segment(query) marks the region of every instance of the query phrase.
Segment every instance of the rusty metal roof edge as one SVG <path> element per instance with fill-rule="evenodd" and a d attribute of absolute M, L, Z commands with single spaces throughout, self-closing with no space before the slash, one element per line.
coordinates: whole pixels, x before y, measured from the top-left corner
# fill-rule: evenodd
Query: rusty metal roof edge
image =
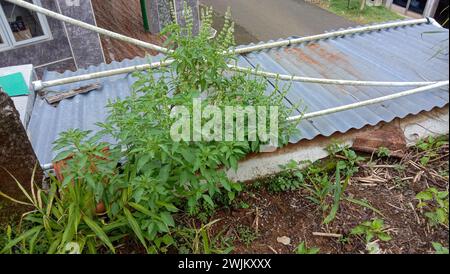
<path fill-rule="evenodd" d="M 450 105 L 449 102 L 445 104 L 429 108 L 425 108 L 421 110 L 414 112 L 408 113 L 408 114 L 390 118 L 391 119 L 379 119 L 377 122 L 373 123 L 368 123 L 364 125 L 354 127 L 350 127 L 346 129 L 338 130 L 330 134 L 318 134 L 311 138 L 312 137 L 304 137 L 298 140 L 290 142 L 288 143 L 295 144 L 303 140 L 309 140 L 309 141 L 321 136 L 324 137 L 329 137 L 335 134 L 336 133 L 345 133 L 352 130 L 359 130 L 364 128 L 368 126 L 374 127 L 381 124 L 382 123 L 390 123 L 396 119 L 403 119 L 421 114 L 421 113 L 425 113 L 430 112 L 436 110 L 443 109 Z"/>

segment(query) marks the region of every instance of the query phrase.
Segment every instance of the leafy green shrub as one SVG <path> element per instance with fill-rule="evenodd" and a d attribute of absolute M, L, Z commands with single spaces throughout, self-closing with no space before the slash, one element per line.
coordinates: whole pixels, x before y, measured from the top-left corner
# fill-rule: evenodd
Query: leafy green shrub
<path fill-rule="evenodd" d="M 228 13 L 223 29 L 214 40 L 209 38 L 212 21 L 212 9 L 202 10 L 202 24 L 198 35 L 192 35 L 192 11 L 186 10 L 186 27 L 170 24 L 163 32 L 168 38 L 165 45 L 171 50 L 165 58 L 174 60 L 170 66 L 133 74 L 137 80 L 133 85 L 133 92 L 129 97 L 112 102 L 108 106 L 110 114 L 105 123 L 98 124 L 103 130 L 95 135 L 77 130 L 71 130 L 62 134 L 55 144 L 55 150 L 61 151 L 55 160 L 64 160 L 61 170 L 63 181 L 51 180 L 51 190 L 47 193 L 40 191 L 36 199 L 43 199 L 34 212 L 24 220 L 33 223 L 34 227 L 9 243 L 7 249 L 23 241 L 35 242 L 45 237 L 50 246 L 48 252 L 63 252 L 66 244 L 71 242 L 70 251 L 86 252 L 86 248 L 93 252 L 100 248 L 107 247 L 114 253 L 113 243 L 130 234 L 144 246 L 149 253 L 164 252 L 176 244 L 172 233 L 176 226 L 175 213 L 185 209 L 192 214 L 206 203 L 211 208 L 216 208 L 215 197 L 225 196 L 232 201 L 243 186 L 229 180 L 226 175 L 226 169 L 237 169 L 239 161 L 249 153 L 259 151 L 261 146 L 269 143 L 259 138 L 255 141 L 248 138 L 250 132 L 246 126 L 244 141 L 228 141 L 206 140 L 198 141 L 184 140 L 174 141 L 171 137 L 171 129 L 175 119 L 171 109 L 177 106 L 184 106 L 192 112 L 196 99 L 201 98 L 200 105 L 202 110 L 211 105 L 220 107 L 223 111 L 226 106 L 240 107 L 253 106 L 278 106 L 278 146 L 285 145 L 296 130 L 296 124 L 285 120 L 293 113 L 283 102 L 287 88 L 279 89 L 277 83 L 274 90 L 269 93 L 267 80 L 241 72 L 227 73 L 228 64 L 237 61 L 233 53 L 224 51 L 234 46 L 233 24 Z M 98 219 L 92 211 L 99 203 L 104 205 L 107 217 Z M 113 138 L 117 143 L 111 144 L 100 142 L 104 137 Z M 211 120 L 203 117 L 199 124 L 206 125 Z"/>
<path fill-rule="evenodd" d="M 319 205 L 322 211 L 327 214 L 323 222 L 324 224 L 329 223 L 334 219 L 338 211 L 341 200 L 344 198 L 344 194 L 351 176 L 358 171 L 358 165 L 362 160 L 364 158 L 358 156 L 354 151 L 346 147 L 333 142 L 327 149 L 330 155 L 330 159 L 323 161 L 319 161 L 308 167 L 304 173 L 306 184 L 304 184 L 305 189 L 309 191 L 308 199 Z M 360 205 L 364 204 L 359 201 L 351 199 L 348 201 L 359 203 Z"/>
<path fill-rule="evenodd" d="M 223 51 L 233 45 L 233 24 L 226 21 L 225 27 L 215 40 L 209 40 L 212 11 L 208 9 L 204 14 L 199 36 L 189 35 L 190 26 L 183 28 L 178 25 L 171 25 L 164 31 L 168 35 L 167 44 L 174 51 L 166 56 L 175 60 L 171 66 L 160 70 L 160 76 L 157 80 L 152 73 L 135 74 L 138 79 L 134 86 L 134 92 L 130 97 L 111 104 L 111 114 L 104 126 L 106 132 L 119 141 L 118 146 L 127 148 L 124 156 L 128 159 L 124 164 L 125 176 L 131 185 L 137 184 L 131 199 L 136 203 L 158 215 L 162 211 L 168 216 L 167 206 L 182 208 L 187 205 L 189 213 L 193 213 L 200 202 L 205 202 L 215 208 L 214 196 L 226 194 L 231 201 L 241 189 L 241 184 L 229 181 L 222 167 L 237 169 L 237 162 L 250 152 L 257 151 L 262 143 L 249 141 L 202 141 L 198 142 L 184 141 L 176 142 L 171 139 L 170 131 L 173 120 L 171 114 L 172 106 L 185 106 L 192 110 L 192 100 L 202 95 L 201 107 L 212 105 L 223 107 L 228 106 L 279 106 L 280 142 L 284 145 L 288 140 L 288 136 L 295 131 L 295 125 L 284 122 L 291 112 L 283 103 L 284 93 L 277 90 L 266 96 L 267 86 L 265 79 L 251 76 L 241 73 L 226 75 L 227 63 L 235 61 L 233 54 L 223 54 Z M 153 225 L 154 219 L 137 215 L 136 217 L 141 224 L 146 224 L 143 229 L 149 231 L 150 240 L 158 233 L 167 233 L 163 226 Z M 153 188 L 137 197 L 134 195 L 153 184 Z M 154 203 L 163 199 L 163 206 Z"/>
<path fill-rule="evenodd" d="M 304 179 L 303 178 L 303 173 L 299 170 L 297 162 L 291 160 L 288 164 L 279 166 L 283 169 L 280 173 L 265 180 L 267 183 L 267 189 L 272 192 L 276 192 L 291 191 L 299 188 Z"/>
<path fill-rule="evenodd" d="M 415 198 L 419 200 L 417 207 L 421 209 L 425 208 L 428 210 L 424 214 L 428 219 L 431 225 L 436 225 L 441 224 L 448 228 L 449 220 L 449 195 L 448 191 L 439 191 L 435 188 L 431 187 L 417 194 Z"/>

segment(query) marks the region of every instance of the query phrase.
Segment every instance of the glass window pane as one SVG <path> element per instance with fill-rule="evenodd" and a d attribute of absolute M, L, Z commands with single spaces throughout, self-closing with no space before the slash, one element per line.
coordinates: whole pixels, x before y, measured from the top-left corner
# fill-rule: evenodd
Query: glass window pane
<path fill-rule="evenodd" d="M 3 9 L 5 15 L 9 24 L 9 26 L 14 36 L 14 39 L 18 42 L 23 41 L 44 35 L 44 33 L 38 17 L 37 13 L 28 10 L 19 6 L 10 3 L 3 0 L 0 0 L 0 4 Z M 27 0 L 27 2 L 33 3 L 33 0 Z"/>

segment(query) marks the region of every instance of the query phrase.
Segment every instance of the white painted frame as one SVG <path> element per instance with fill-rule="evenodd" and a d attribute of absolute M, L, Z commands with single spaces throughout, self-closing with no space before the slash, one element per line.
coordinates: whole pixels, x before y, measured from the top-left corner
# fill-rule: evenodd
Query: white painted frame
<path fill-rule="evenodd" d="M 6 31 L 3 28 L 2 24 L 0 24 L 0 51 L 5 48 L 9 47 L 10 45 L 6 35 Z"/>
<path fill-rule="evenodd" d="M 50 40 L 53 38 L 47 19 L 43 14 L 37 13 L 39 23 L 41 27 L 44 34 L 40 36 L 25 40 L 21 41 L 16 41 L 13 33 L 10 27 L 9 28 L 9 23 L 5 14 L 3 10 L 0 5 L 0 34 L 3 34 L 3 40 L 6 40 L 4 44 L 0 44 L 0 52 L 5 51 L 40 42 Z M 40 0 L 30 0 L 33 4 L 41 6 Z"/>

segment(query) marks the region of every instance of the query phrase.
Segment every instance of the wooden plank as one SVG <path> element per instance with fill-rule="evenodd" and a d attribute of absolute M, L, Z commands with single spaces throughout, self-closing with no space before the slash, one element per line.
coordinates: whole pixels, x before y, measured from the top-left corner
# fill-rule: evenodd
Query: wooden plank
<path fill-rule="evenodd" d="M 98 83 L 88 85 L 84 86 L 64 92 L 59 92 L 55 95 L 45 96 L 46 101 L 50 104 L 56 104 L 65 99 L 67 99 L 75 96 L 79 94 L 82 94 L 87 93 L 94 90 L 100 89 L 102 86 Z"/>

